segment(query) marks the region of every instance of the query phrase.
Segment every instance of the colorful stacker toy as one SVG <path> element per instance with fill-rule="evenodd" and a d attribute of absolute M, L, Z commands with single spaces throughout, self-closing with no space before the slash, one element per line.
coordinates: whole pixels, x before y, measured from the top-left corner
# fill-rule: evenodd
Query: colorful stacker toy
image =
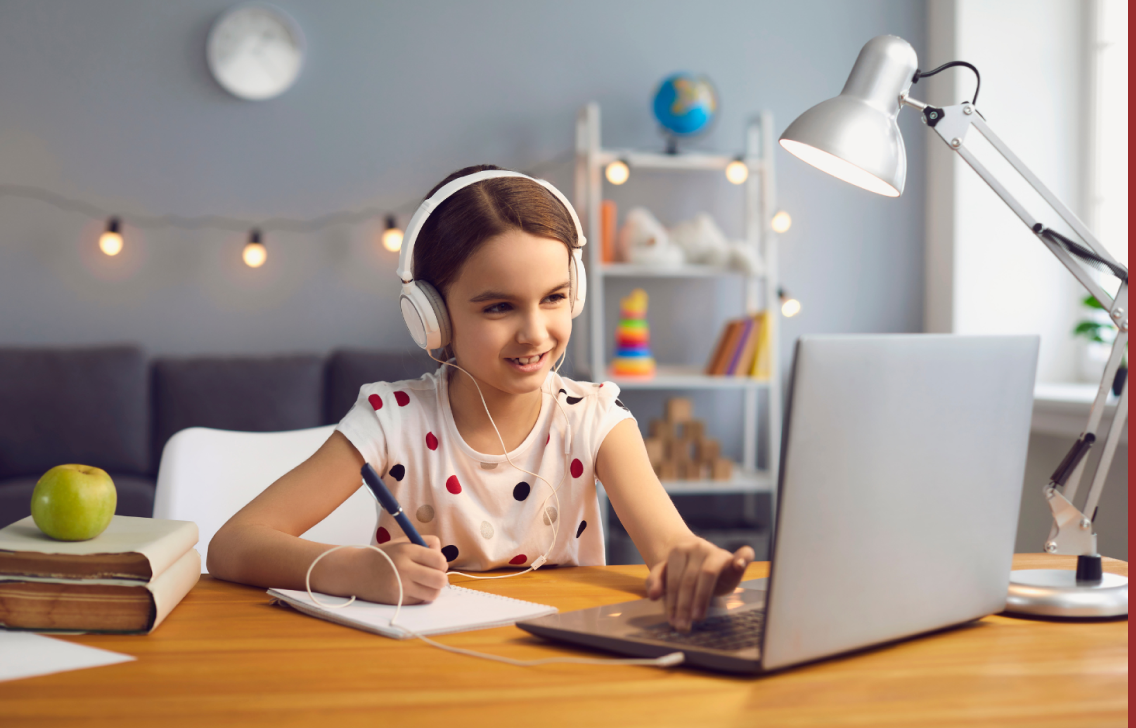
<path fill-rule="evenodd" d="M 612 366 L 612 375 L 624 377 L 641 377 L 648 378 L 654 376 L 656 369 L 656 363 L 651 353 L 649 326 L 646 317 L 649 296 L 643 289 L 635 289 L 630 295 L 622 299 L 620 320 L 616 333 L 616 354 Z"/>

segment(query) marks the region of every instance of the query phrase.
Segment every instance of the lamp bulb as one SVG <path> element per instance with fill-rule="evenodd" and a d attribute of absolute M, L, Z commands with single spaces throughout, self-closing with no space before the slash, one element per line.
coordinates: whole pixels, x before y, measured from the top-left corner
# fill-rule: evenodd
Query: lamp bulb
<path fill-rule="evenodd" d="M 120 253 L 124 244 L 122 236 L 116 232 L 106 231 L 99 237 L 99 247 L 102 252 L 108 256 L 114 256 Z"/>
<path fill-rule="evenodd" d="M 385 249 L 391 252 L 398 252 L 401 248 L 404 235 L 403 231 L 398 227 L 394 216 L 388 216 L 386 220 L 386 228 L 381 236 L 381 242 Z"/>
<path fill-rule="evenodd" d="M 245 264 L 251 268 L 259 268 L 266 262 L 267 254 L 266 248 L 261 241 L 260 231 L 255 229 L 250 232 L 249 238 L 242 252 L 242 258 Z"/>
<path fill-rule="evenodd" d="M 749 173 L 748 165 L 739 158 L 730 162 L 725 169 L 725 174 L 729 182 L 738 185 L 743 184 L 748 179 Z"/>
<path fill-rule="evenodd" d="M 622 185 L 628 180 L 630 173 L 629 165 L 624 160 L 615 160 L 607 165 L 605 171 L 606 180 L 614 185 Z"/>
<path fill-rule="evenodd" d="M 773 217 L 771 221 L 771 227 L 774 232 L 783 233 L 789 230 L 792 224 L 792 218 L 786 211 L 782 210 L 777 212 Z"/>
<path fill-rule="evenodd" d="M 789 318 L 793 317 L 801 311 L 801 305 L 799 301 L 793 298 L 786 298 L 782 303 L 781 310 L 784 317 Z"/>
<path fill-rule="evenodd" d="M 106 229 L 99 238 L 99 248 L 106 256 L 114 256 L 120 253 L 124 246 L 124 242 L 120 232 L 120 220 L 116 217 L 112 217 L 108 219 Z"/>

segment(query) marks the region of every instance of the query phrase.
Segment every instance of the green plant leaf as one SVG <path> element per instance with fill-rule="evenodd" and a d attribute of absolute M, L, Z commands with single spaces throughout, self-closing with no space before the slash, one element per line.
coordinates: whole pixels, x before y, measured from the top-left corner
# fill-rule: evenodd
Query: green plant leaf
<path fill-rule="evenodd" d="M 1086 306 L 1086 307 L 1104 310 L 1104 306 L 1093 296 L 1089 295 L 1082 300 L 1082 304 Z"/>

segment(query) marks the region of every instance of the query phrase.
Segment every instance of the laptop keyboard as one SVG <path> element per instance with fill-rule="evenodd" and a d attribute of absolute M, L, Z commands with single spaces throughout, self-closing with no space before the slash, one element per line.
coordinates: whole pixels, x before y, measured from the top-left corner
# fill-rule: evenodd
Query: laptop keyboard
<path fill-rule="evenodd" d="M 694 623 L 690 632 L 686 633 L 676 631 L 666 622 L 657 624 L 627 636 L 633 638 L 654 640 L 686 646 L 707 648 L 724 651 L 734 651 L 758 646 L 764 621 L 764 609 L 750 609 L 738 613 L 719 615 Z"/>

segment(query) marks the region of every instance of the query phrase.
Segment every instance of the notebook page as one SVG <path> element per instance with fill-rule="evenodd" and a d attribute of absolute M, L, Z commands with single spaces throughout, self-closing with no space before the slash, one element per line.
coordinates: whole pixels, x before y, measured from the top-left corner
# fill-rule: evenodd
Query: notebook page
<path fill-rule="evenodd" d="M 556 608 L 455 586 L 446 587 L 433 603 L 403 606 L 399 614 L 398 624 L 391 626 L 391 620 L 395 612 L 395 606 L 357 600 L 350 606 L 338 609 L 327 609 L 314 603 L 305 591 L 274 589 L 268 590 L 268 594 L 309 615 L 367 631 L 401 639 L 413 637 L 408 630 L 425 635 L 434 635 L 509 625 L 517 621 L 556 613 Z M 322 603 L 341 604 L 347 599 L 315 593 Z"/>

